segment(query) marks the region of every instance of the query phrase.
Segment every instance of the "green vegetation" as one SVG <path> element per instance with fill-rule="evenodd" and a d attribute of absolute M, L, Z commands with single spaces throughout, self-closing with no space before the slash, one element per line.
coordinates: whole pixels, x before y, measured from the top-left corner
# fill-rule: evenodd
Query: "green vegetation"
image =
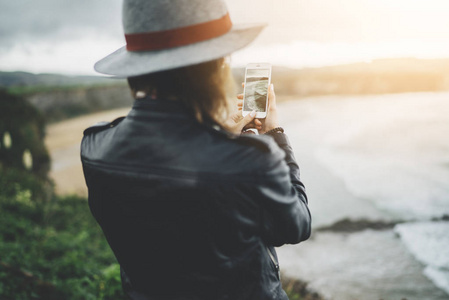
<path fill-rule="evenodd" d="M 117 81 L 104 76 L 70 76 L 58 74 L 36 74 L 25 72 L 4 72 L 0 71 L 0 86 L 7 87 L 20 86 L 24 87 L 33 86 L 46 86 L 50 87 L 65 86 L 76 86 L 98 84 L 107 84 L 116 83 Z"/>
<path fill-rule="evenodd" d="M 281 277 L 283 288 L 286 292 L 286 293 L 290 300 L 323 300 L 323 299 L 320 295 L 315 292 L 310 291 L 307 286 L 307 283 L 289 278 L 284 275 Z"/>
<path fill-rule="evenodd" d="M 91 216 L 86 199 L 74 196 L 59 197 L 53 196 L 50 201 L 34 197 L 34 193 L 39 187 L 41 181 L 32 174 L 22 170 L 1 168 L 0 187 L 0 210 L 2 214 L 0 221 L 0 299 L 122 299 L 119 267 L 99 227 Z"/>
<path fill-rule="evenodd" d="M 80 85 L 82 84 L 77 85 L 55 86 L 38 85 L 24 86 L 12 86 L 7 88 L 8 93 L 19 96 L 27 96 L 39 93 L 65 92 L 75 91 L 79 91 L 80 89 L 95 88 L 106 88 L 112 86 L 126 86 L 126 84 L 121 82 L 118 84 L 108 84 L 102 83 L 87 85 Z"/>
<path fill-rule="evenodd" d="M 47 150 L 43 142 L 45 131 L 45 119 L 41 113 L 22 98 L 9 94 L 0 89 L 0 160 L 6 167 L 22 169 L 29 169 L 41 179 L 45 179 L 50 166 L 50 158 Z"/>
<path fill-rule="evenodd" d="M 45 118 L 47 122 L 54 122 L 82 115 L 114 108 L 129 107 L 133 102 L 128 86 L 124 83 L 120 81 L 113 84 L 72 85 L 68 86 L 12 86 L 7 89 L 8 93 L 13 96 L 25 98 L 27 102 L 31 103 Z"/>
<path fill-rule="evenodd" d="M 19 96 L 24 96 L 32 94 L 46 92 L 58 91 L 75 90 L 80 88 L 77 86 L 64 86 L 60 87 L 48 86 L 36 86 L 32 85 L 34 86 L 14 86 L 7 88 L 8 93 Z"/>
<path fill-rule="evenodd" d="M 81 115 L 113 108 L 126 107 L 131 105 L 133 101 L 126 81 L 125 79 L 114 79 L 98 76 L 66 76 L 58 74 L 35 74 L 24 72 L 0 72 L 0 87 L 11 96 L 21 97 L 34 106 L 45 118 L 49 122 L 54 122 Z M 0 99 L 4 97 L 0 94 Z"/>
<path fill-rule="evenodd" d="M 76 196 L 59 197 L 54 195 L 52 182 L 48 178 L 50 159 L 43 141 L 45 130 L 45 120 L 37 110 L 22 98 L 12 95 L 0 90 L 0 209 L 1 213 L 0 224 L 0 299 L 123 299 L 120 282 L 120 269 L 99 227 L 91 215 L 87 204 L 87 200 Z"/>

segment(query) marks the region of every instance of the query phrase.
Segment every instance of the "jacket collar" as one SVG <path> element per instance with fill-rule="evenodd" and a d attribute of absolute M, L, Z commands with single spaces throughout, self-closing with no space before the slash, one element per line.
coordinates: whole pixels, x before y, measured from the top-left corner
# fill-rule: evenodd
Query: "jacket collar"
<path fill-rule="evenodd" d="M 158 98 L 154 99 L 147 96 L 143 98 L 136 99 L 133 105 L 130 115 L 141 115 L 141 113 L 149 114 L 153 112 L 156 113 L 167 113 L 167 120 L 170 116 L 178 118 L 181 117 L 188 119 L 192 121 L 197 122 L 192 112 L 190 107 L 181 102 L 176 100 L 162 99 Z M 225 135 L 229 138 L 236 138 L 237 136 L 225 130 L 220 126 L 214 122 L 210 120 L 206 120 L 200 125 L 205 127 L 209 130 L 215 131 Z"/>
<path fill-rule="evenodd" d="M 145 110 L 175 112 L 175 111 L 189 113 L 190 108 L 189 108 L 179 101 L 174 100 L 162 99 L 157 98 L 157 99 L 150 98 L 148 95 L 144 98 L 136 99 L 133 105 L 133 109 L 140 110 Z"/>

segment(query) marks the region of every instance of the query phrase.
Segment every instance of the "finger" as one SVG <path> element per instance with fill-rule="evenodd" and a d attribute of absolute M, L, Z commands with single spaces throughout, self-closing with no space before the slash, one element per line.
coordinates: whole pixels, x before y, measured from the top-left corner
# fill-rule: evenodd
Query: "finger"
<path fill-rule="evenodd" d="M 258 130 L 253 128 L 253 129 L 244 130 L 243 129 L 242 134 L 253 134 L 257 135 L 258 134 Z"/>
<path fill-rule="evenodd" d="M 246 86 L 245 85 L 244 81 L 243 83 L 242 81 L 242 87 Z"/>
<path fill-rule="evenodd" d="M 243 129 L 245 129 L 254 128 L 259 130 L 261 129 L 263 125 L 261 121 L 258 119 L 254 119 L 254 120 L 244 126 Z"/>
<path fill-rule="evenodd" d="M 256 129 L 260 131 L 262 128 L 262 126 L 247 126 L 242 129 L 246 130 L 251 129 Z"/>
<path fill-rule="evenodd" d="M 252 134 L 256 134 L 254 131 L 250 130 L 246 130 L 241 133 L 243 135 Z"/>
<path fill-rule="evenodd" d="M 242 110 L 243 104 L 243 100 L 238 100 L 237 103 L 237 108 L 238 110 Z"/>
<path fill-rule="evenodd" d="M 263 125 L 261 123 L 257 123 L 254 121 L 258 119 L 256 119 L 251 122 L 245 125 L 244 128 L 262 128 Z"/>
<path fill-rule="evenodd" d="M 270 110 L 276 109 L 276 97 L 274 91 L 274 85 L 272 84 L 270 84 L 268 98 L 268 105 Z"/>
<path fill-rule="evenodd" d="M 237 97 L 239 99 L 243 99 L 243 94 L 238 94 Z"/>
<path fill-rule="evenodd" d="M 230 119 L 232 119 L 235 123 L 239 123 L 243 118 L 242 112 L 240 111 L 236 111 L 238 112 L 233 113 L 230 115 Z"/>
<path fill-rule="evenodd" d="M 253 121 L 256 115 L 256 112 L 254 111 L 252 111 L 248 114 L 241 120 L 238 122 L 241 123 L 243 125 L 242 128 Z"/>
<path fill-rule="evenodd" d="M 242 128 L 246 130 L 247 129 L 252 128 L 256 128 L 256 124 L 255 126 L 254 122 L 251 122 L 247 124 Z"/>

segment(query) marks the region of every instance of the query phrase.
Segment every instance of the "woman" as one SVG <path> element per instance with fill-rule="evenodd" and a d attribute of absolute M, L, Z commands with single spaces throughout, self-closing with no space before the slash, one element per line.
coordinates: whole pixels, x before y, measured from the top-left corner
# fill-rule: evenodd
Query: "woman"
<path fill-rule="evenodd" d="M 97 71 L 127 78 L 136 102 L 127 117 L 87 128 L 82 142 L 81 155 L 86 181 L 89 191 L 89 205 L 94 216 L 100 225 L 121 267 L 123 289 L 130 299 L 288 299 L 280 284 L 279 271 L 274 246 L 303 241 L 310 236 L 310 217 L 304 187 L 299 178 L 299 169 L 286 136 L 278 125 L 274 89 L 270 86 L 268 114 L 266 120 L 255 120 L 253 113 L 243 118 L 240 112 L 229 115 L 225 91 L 229 71 L 223 57 L 247 44 L 256 37 L 262 26 L 250 27 L 232 25 L 224 3 L 219 0 L 189 0 L 163 1 L 127 0 L 123 7 L 123 21 L 127 45 L 96 64 Z M 257 128 L 262 135 L 240 135 L 246 128 Z"/>

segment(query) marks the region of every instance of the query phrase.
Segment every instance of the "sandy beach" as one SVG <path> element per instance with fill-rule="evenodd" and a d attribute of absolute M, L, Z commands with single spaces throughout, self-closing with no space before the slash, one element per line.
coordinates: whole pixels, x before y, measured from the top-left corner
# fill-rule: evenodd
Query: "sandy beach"
<path fill-rule="evenodd" d="M 45 143 L 50 152 L 52 164 L 50 174 L 56 185 L 56 192 L 59 194 L 75 194 L 87 196 L 87 190 L 84 179 L 80 159 L 80 145 L 83 135 L 83 130 L 92 125 L 101 121 L 111 121 L 118 117 L 126 115 L 130 109 L 127 108 L 123 109 L 117 109 L 88 115 L 56 123 L 47 126 Z"/>

